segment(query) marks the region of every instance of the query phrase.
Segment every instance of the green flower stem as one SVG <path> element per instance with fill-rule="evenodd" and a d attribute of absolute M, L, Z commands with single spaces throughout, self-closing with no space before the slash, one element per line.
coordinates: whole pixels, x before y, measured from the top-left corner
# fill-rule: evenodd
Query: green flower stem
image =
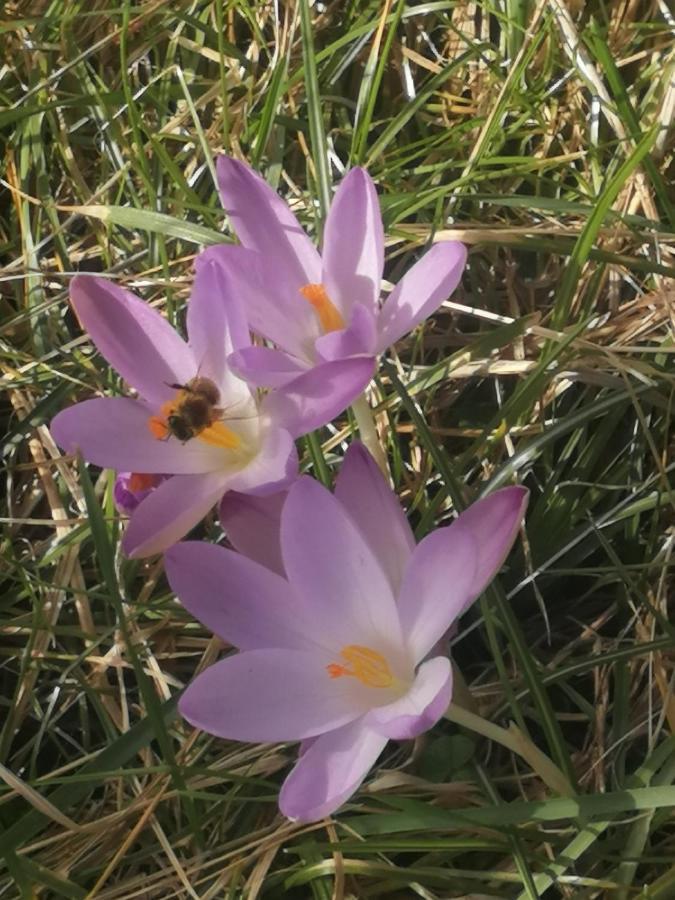
<path fill-rule="evenodd" d="M 354 402 L 351 407 L 356 420 L 362 442 L 373 457 L 386 478 L 390 478 L 388 463 L 378 435 L 372 410 L 364 392 Z"/>
<path fill-rule="evenodd" d="M 507 730 L 451 702 L 445 714 L 445 718 L 460 726 L 501 744 L 525 760 L 531 767 L 554 792 L 563 796 L 575 796 L 572 787 L 559 768 L 522 733 L 515 723 L 511 723 Z"/>

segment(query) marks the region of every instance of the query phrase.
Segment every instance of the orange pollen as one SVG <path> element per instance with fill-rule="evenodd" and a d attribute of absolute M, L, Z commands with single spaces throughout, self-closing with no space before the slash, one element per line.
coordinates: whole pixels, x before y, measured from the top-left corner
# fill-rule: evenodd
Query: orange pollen
<path fill-rule="evenodd" d="M 340 650 L 340 655 L 348 664 L 332 663 L 326 666 L 326 670 L 331 679 L 347 676 L 354 677 L 366 685 L 372 687 L 390 687 L 395 681 L 385 657 L 377 651 L 366 646 L 358 645 L 347 645 Z"/>
<path fill-rule="evenodd" d="M 342 316 L 329 297 L 323 284 L 308 284 L 300 288 L 300 292 L 313 307 L 319 319 L 322 328 L 325 333 L 345 328 L 345 323 Z"/>
<path fill-rule="evenodd" d="M 170 433 L 168 426 L 167 419 L 175 411 L 175 401 L 167 401 L 160 407 L 160 416 L 151 416 L 148 420 L 147 424 L 150 431 L 154 438 L 158 440 L 164 440 L 168 438 Z"/>
<path fill-rule="evenodd" d="M 138 492 L 148 490 L 155 486 L 158 481 L 158 476 L 153 474 L 139 473 L 132 473 L 129 479 L 128 485 L 130 490 L 133 492 Z"/>

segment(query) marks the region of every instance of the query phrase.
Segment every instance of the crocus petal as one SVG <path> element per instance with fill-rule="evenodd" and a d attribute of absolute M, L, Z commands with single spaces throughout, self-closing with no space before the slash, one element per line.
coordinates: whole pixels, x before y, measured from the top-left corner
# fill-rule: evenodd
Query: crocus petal
<path fill-rule="evenodd" d="M 387 738 L 365 726 L 361 718 L 349 724 L 320 736 L 305 748 L 294 768 L 286 779 L 280 792 L 279 805 L 282 814 L 295 821 L 306 822 L 317 821 L 335 812 L 358 788 L 374 764 L 387 743 Z"/>
<path fill-rule="evenodd" d="M 405 570 L 398 600 L 398 606 L 402 629 L 414 660 L 419 661 L 424 657 L 475 596 L 473 590 L 476 580 L 478 549 L 472 533 L 461 527 L 457 528 L 458 520 L 449 527 L 438 529 L 427 536 L 415 549 Z"/>
<path fill-rule="evenodd" d="M 111 397 L 93 399 L 76 404 L 57 414 L 50 426 L 55 441 L 69 454 L 80 450 L 84 458 L 98 466 L 133 472 L 177 474 L 195 474 L 216 471 L 223 466 L 223 450 L 195 438 L 183 444 L 174 438 L 159 441 L 150 434 L 148 423 L 151 413 L 145 403 L 129 398 Z"/>
<path fill-rule="evenodd" d="M 220 505 L 220 522 L 230 542 L 236 550 L 281 576 L 285 574 L 281 555 L 280 534 L 281 512 L 288 492 L 283 491 L 265 496 L 257 496 L 230 491 L 223 498 Z"/>
<path fill-rule="evenodd" d="M 353 702 L 351 686 L 339 682 L 349 682 L 355 679 L 333 680 L 326 676 L 321 655 L 302 650 L 267 649 L 241 652 L 217 663 L 198 676 L 188 687 L 178 703 L 182 715 L 195 726 L 220 737 L 241 741 L 266 742 L 301 740 L 341 726 L 361 715 L 363 710 Z"/>
<path fill-rule="evenodd" d="M 307 370 L 307 364 L 284 352 L 266 347 L 252 346 L 239 351 L 229 356 L 228 362 L 233 371 L 252 386 L 276 388 L 285 386 Z"/>
<path fill-rule="evenodd" d="M 363 304 L 372 314 L 376 311 L 384 262 L 384 234 L 377 193 L 372 180 L 365 170 L 356 167 L 344 177 L 335 195 L 326 221 L 323 250 L 323 281 L 332 300 L 344 316 L 348 317 L 353 304 Z"/>
<path fill-rule="evenodd" d="M 230 404 L 247 401 L 250 396 L 249 388 L 228 368 L 227 357 L 233 351 L 250 345 L 250 336 L 239 298 L 230 291 L 221 267 L 214 260 L 197 258 L 194 285 L 187 309 L 187 328 L 190 344 L 197 367 L 197 374 L 211 379 L 218 387 L 223 397 L 223 402 Z"/>
<path fill-rule="evenodd" d="M 222 155 L 217 161 L 217 173 L 221 199 L 231 224 L 243 246 L 259 252 L 269 259 L 281 276 L 295 283 L 297 291 L 303 284 L 320 282 L 321 262 L 318 252 L 286 204 L 268 184 L 246 164 Z"/>
<path fill-rule="evenodd" d="M 374 709 L 365 716 L 364 723 L 386 737 L 399 740 L 413 738 L 428 730 L 442 717 L 448 706 L 452 693 L 452 669 L 449 659 L 440 656 L 428 660 L 419 667 L 415 680 L 411 688 L 403 697 L 391 704 Z"/>
<path fill-rule="evenodd" d="M 352 359 L 335 361 L 319 365 L 299 377 L 285 387 L 269 393 L 263 400 L 262 409 L 272 419 L 280 424 L 296 438 L 327 423 L 344 410 L 366 387 L 374 372 L 374 359 L 367 357 L 358 357 Z"/>
<path fill-rule="evenodd" d="M 471 589 L 472 597 L 467 603 L 466 608 L 481 594 L 499 571 L 515 540 L 525 515 L 530 492 L 522 486 L 512 486 L 497 491 L 469 506 L 458 518 L 452 527 L 465 529 L 471 533 L 478 549 L 478 554 L 475 579 Z"/>
<path fill-rule="evenodd" d="M 230 550 L 203 542 L 180 542 L 169 549 L 165 555 L 166 573 L 172 589 L 189 612 L 216 634 L 241 650 L 273 648 L 307 649 L 307 642 L 294 626 L 297 620 L 297 605 L 290 587 L 284 579 L 242 555 Z"/>
<path fill-rule="evenodd" d="M 216 474 L 198 475 L 177 475 L 167 480 L 142 502 L 132 515 L 122 543 L 123 549 L 127 556 L 136 558 L 161 553 L 179 540 L 196 525 L 220 498 L 226 489 L 227 478 L 220 472 Z"/>
<path fill-rule="evenodd" d="M 405 568 L 415 548 L 414 536 L 401 507 L 378 467 L 366 449 L 359 442 L 353 442 L 349 448 L 342 463 L 335 486 L 335 495 L 360 531 L 388 577 L 395 595 L 398 591 Z"/>
<path fill-rule="evenodd" d="M 336 648 L 354 644 L 372 647 L 382 653 L 384 643 L 393 648 L 401 645 L 402 639 L 396 607 L 388 579 L 354 523 L 334 496 L 316 481 L 304 476 L 292 486 L 282 512 L 281 523 L 281 543 L 284 566 L 289 582 L 305 605 L 303 629 Z"/>
<path fill-rule="evenodd" d="M 359 304 L 353 306 L 351 313 L 351 319 L 347 328 L 330 332 L 317 339 L 315 343 L 315 349 L 318 357 L 327 361 L 358 355 L 375 355 L 377 343 L 377 327 L 375 317 L 366 307 Z"/>
<path fill-rule="evenodd" d="M 298 462 L 297 451 L 293 440 L 288 431 L 281 428 L 269 427 L 262 432 L 260 445 L 255 455 L 246 467 L 239 469 L 228 478 L 228 489 L 248 493 L 263 495 L 277 492 L 285 488 L 298 476 Z"/>
<path fill-rule="evenodd" d="M 247 320 L 252 330 L 263 337 L 274 342 L 281 348 L 301 358 L 309 352 L 320 332 L 319 322 L 311 306 L 300 293 L 297 280 L 289 279 L 286 271 L 275 268 L 274 260 L 267 258 L 260 253 L 238 246 L 217 245 L 208 248 L 199 256 L 204 262 L 213 261 L 222 268 L 228 295 L 238 297 L 246 315 Z"/>
<path fill-rule="evenodd" d="M 378 351 L 382 352 L 434 312 L 453 292 L 459 283 L 466 262 L 467 252 L 463 244 L 452 241 L 436 243 L 412 268 L 401 280 L 385 302 L 379 317 L 379 342 Z"/>
<path fill-rule="evenodd" d="M 72 280 L 70 290 L 71 301 L 80 322 L 101 354 L 114 369 L 153 406 L 158 407 L 176 393 L 169 385 L 175 383 L 183 384 L 195 375 L 195 363 L 191 350 L 170 325 L 158 312 L 126 290 L 103 278 L 80 275 Z"/>

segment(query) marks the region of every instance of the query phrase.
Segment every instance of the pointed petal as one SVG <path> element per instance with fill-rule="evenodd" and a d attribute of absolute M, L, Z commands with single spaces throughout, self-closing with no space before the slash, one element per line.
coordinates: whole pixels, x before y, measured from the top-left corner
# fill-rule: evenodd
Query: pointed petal
<path fill-rule="evenodd" d="M 196 438 L 183 444 L 173 438 L 158 440 L 149 432 L 148 423 L 151 413 L 145 403 L 129 398 L 109 397 L 83 401 L 62 411 L 52 420 L 50 428 L 55 441 L 68 453 L 74 453 L 79 449 L 86 460 L 102 467 L 131 472 L 177 474 L 196 474 L 217 471 L 223 467 L 224 450 L 209 445 Z"/>
<path fill-rule="evenodd" d="M 320 282 L 321 278 L 321 262 L 318 252 L 287 205 L 267 183 L 246 164 L 222 155 L 217 162 L 218 183 L 222 202 L 231 224 L 243 246 L 261 253 L 285 280 L 294 283 L 296 292 L 303 284 Z"/>
<path fill-rule="evenodd" d="M 335 486 L 335 496 L 347 511 L 360 531 L 388 577 L 395 596 L 398 592 L 405 568 L 415 548 L 414 536 L 396 496 L 387 483 L 379 468 L 363 445 L 357 442 L 351 444 L 344 458 Z"/>
<path fill-rule="evenodd" d="M 477 568 L 478 550 L 474 536 L 467 530 L 462 528 L 456 529 L 457 522 L 446 528 L 441 528 L 428 535 L 416 548 L 406 568 L 399 595 L 398 606 L 402 629 L 415 662 L 423 659 L 471 600 L 475 599 L 473 592 Z"/>
<path fill-rule="evenodd" d="M 373 181 L 364 169 L 354 168 L 344 177 L 335 195 L 326 221 L 323 252 L 323 281 L 330 297 L 344 316 L 348 317 L 353 304 L 363 304 L 372 314 L 376 311 L 384 263 L 384 232 L 377 194 Z"/>
<path fill-rule="evenodd" d="M 211 261 L 221 267 L 227 288 L 228 296 L 238 297 L 251 330 L 299 358 L 305 357 L 320 333 L 319 322 L 311 306 L 300 293 L 297 280 L 288 279 L 286 271 L 275 268 L 274 261 L 254 251 L 237 246 L 218 245 L 207 248 L 199 257 L 205 261 Z"/>
<path fill-rule="evenodd" d="M 474 602 L 497 573 L 512 546 L 524 517 L 529 492 L 521 487 L 509 487 L 496 492 L 472 505 L 449 526 L 438 530 L 429 535 L 418 545 L 406 570 L 399 597 L 399 614 L 415 659 L 420 660 L 442 636 L 450 625 Z"/>
<path fill-rule="evenodd" d="M 261 435 L 261 442 L 257 452 L 246 467 L 235 472 L 228 480 L 228 489 L 244 493 L 264 495 L 277 492 L 284 489 L 298 476 L 298 460 L 296 447 L 290 434 L 283 428 L 267 427 Z"/>
<path fill-rule="evenodd" d="M 316 481 L 303 476 L 290 490 L 281 516 L 281 543 L 284 566 L 290 584 L 306 608 L 304 629 L 337 648 L 355 644 L 374 648 L 388 656 L 389 652 L 400 653 L 402 638 L 396 606 L 388 580 L 361 534 L 335 497 Z"/>
<path fill-rule="evenodd" d="M 364 389 L 372 377 L 375 364 L 373 359 L 368 356 L 326 363 L 316 366 L 283 388 L 270 392 L 263 400 L 262 409 L 270 418 L 288 430 L 294 437 L 298 437 L 324 425 L 341 413 Z"/>
<path fill-rule="evenodd" d="M 71 301 L 80 322 L 103 357 L 148 403 L 157 408 L 176 392 L 168 386 L 173 383 L 184 383 L 196 375 L 196 365 L 190 349 L 165 319 L 149 305 L 106 279 L 87 275 L 78 275 L 72 280 L 70 290 Z"/>
<path fill-rule="evenodd" d="M 227 478 L 220 472 L 216 474 L 200 475 L 177 475 L 167 480 L 140 504 L 131 516 L 122 544 L 125 555 L 134 558 L 144 557 L 162 552 L 185 536 L 206 514 L 226 490 Z"/>
<path fill-rule="evenodd" d="M 374 356 L 377 343 L 377 325 L 373 314 L 364 306 L 357 304 L 352 307 L 351 314 L 351 320 L 347 328 L 330 332 L 317 339 L 315 343 L 315 349 L 318 356 L 327 361 L 359 355 L 367 355 Z"/>
<path fill-rule="evenodd" d="M 195 264 L 196 273 L 192 292 L 187 309 L 187 328 L 189 340 L 199 375 L 209 378 L 217 385 L 222 395 L 222 403 L 244 402 L 250 398 L 250 389 L 229 369 L 227 358 L 233 351 L 250 345 L 250 335 L 239 297 L 232 293 L 221 268 L 215 261 L 198 257 Z"/>
<path fill-rule="evenodd" d="M 223 639 L 242 650 L 273 648 L 307 649 L 307 641 L 295 626 L 299 622 L 298 605 L 287 582 L 282 578 L 236 552 L 200 541 L 179 543 L 170 548 L 165 555 L 165 568 L 171 588 L 191 614 Z"/>
<path fill-rule="evenodd" d="M 387 738 L 364 726 L 362 718 L 320 736 L 307 746 L 284 783 L 280 792 L 279 805 L 282 814 L 293 821 L 314 822 L 334 813 L 358 789 L 386 745 Z"/>
<path fill-rule="evenodd" d="M 220 522 L 230 542 L 236 550 L 279 575 L 285 575 L 281 556 L 280 533 L 281 512 L 287 495 L 287 490 L 265 496 L 258 496 L 231 491 L 226 494 L 220 504 Z"/>
<path fill-rule="evenodd" d="M 252 346 L 239 351 L 229 356 L 228 362 L 234 372 L 249 384 L 255 387 L 269 387 L 273 388 L 284 387 L 307 370 L 307 364 L 301 362 L 296 358 L 282 351 L 266 347 Z"/>
<path fill-rule="evenodd" d="M 453 292 L 459 283 L 467 258 L 466 248 L 460 242 L 448 241 L 434 244 L 402 279 L 385 302 L 379 317 L 379 340 L 378 351 L 382 352 L 433 313 Z"/>
<path fill-rule="evenodd" d="M 354 703 L 349 684 L 340 684 L 354 679 L 333 680 L 326 676 L 321 655 L 301 650 L 266 649 L 245 651 L 220 661 L 198 676 L 188 687 L 179 702 L 179 711 L 193 725 L 219 737 L 243 741 L 266 742 L 299 740 L 331 730 L 353 720 L 362 714 L 362 709 Z"/>
<path fill-rule="evenodd" d="M 452 527 L 460 527 L 470 531 L 478 548 L 476 575 L 471 591 L 475 599 L 482 593 L 498 572 L 512 547 L 524 519 L 530 492 L 522 486 L 513 486 L 498 490 L 468 507 L 458 518 Z M 469 600 L 462 612 L 474 601 Z"/>
<path fill-rule="evenodd" d="M 410 690 L 398 700 L 386 706 L 376 708 L 364 716 L 364 723 L 385 737 L 400 740 L 414 738 L 431 728 L 444 714 L 449 704 L 452 694 L 452 670 L 450 662 L 446 657 L 438 656 L 423 663 L 419 668 L 414 682 Z"/>

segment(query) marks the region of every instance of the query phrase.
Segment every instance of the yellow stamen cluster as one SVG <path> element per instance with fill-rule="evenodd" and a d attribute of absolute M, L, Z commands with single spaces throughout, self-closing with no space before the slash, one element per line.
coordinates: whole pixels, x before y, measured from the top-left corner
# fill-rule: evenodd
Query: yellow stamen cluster
<path fill-rule="evenodd" d="M 340 655 L 348 665 L 332 663 L 325 667 L 331 679 L 346 676 L 355 677 L 364 684 L 371 687 L 390 687 L 393 683 L 394 679 L 386 659 L 381 653 L 369 647 L 360 645 L 347 645 L 340 650 Z"/>

